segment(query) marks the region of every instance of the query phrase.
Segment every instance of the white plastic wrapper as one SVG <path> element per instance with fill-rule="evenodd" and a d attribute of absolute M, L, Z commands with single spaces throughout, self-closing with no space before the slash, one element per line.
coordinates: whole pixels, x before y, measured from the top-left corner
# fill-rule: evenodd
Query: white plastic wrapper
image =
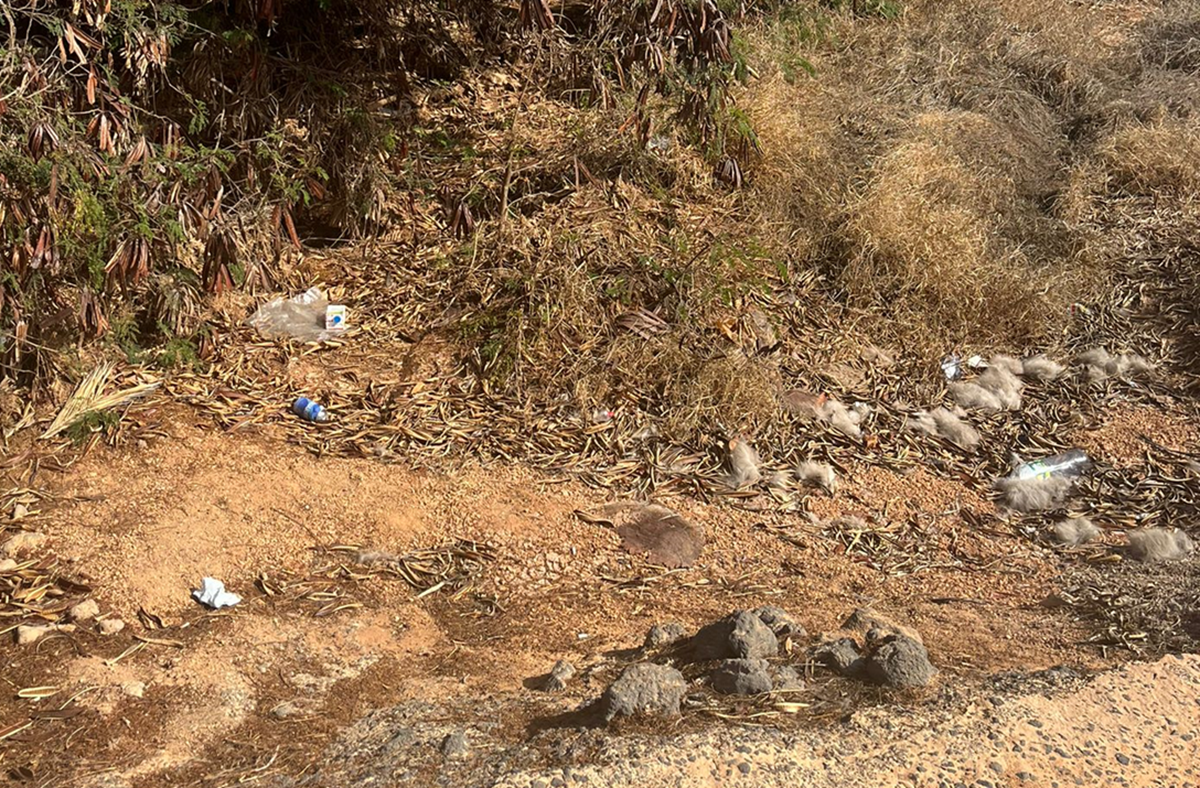
<path fill-rule="evenodd" d="M 203 577 L 201 587 L 192 591 L 192 597 L 209 608 L 216 609 L 233 606 L 241 602 L 241 597 L 226 590 L 222 581 L 209 577 Z"/>

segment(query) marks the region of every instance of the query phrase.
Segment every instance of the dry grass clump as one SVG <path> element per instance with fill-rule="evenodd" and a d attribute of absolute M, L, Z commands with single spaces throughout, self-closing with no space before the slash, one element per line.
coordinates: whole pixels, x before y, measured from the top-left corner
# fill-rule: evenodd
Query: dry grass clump
<path fill-rule="evenodd" d="M 1117 130 L 1102 148 L 1101 154 L 1115 184 L 1131 192 L 1155 194 L 1159 193 L 1193 198 L 1200 190 L 1200 121 L 1169 120 L 1153 125 L 1129 124 Z"/>

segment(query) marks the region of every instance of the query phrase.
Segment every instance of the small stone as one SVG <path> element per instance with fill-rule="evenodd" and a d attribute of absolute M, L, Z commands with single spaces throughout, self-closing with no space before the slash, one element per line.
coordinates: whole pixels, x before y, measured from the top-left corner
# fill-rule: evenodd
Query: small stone
<path fill-rule="evenodd" d="M 904 635 L 896 635 L 879 645 L 867 658 L 865 666 L 867 676 L 873 681 L 880 684 L 905 687 L 915 687 L 929 685 L 937 671 L 929 661 L 928 653 L 923 644 Z"/>
<path fill-rule="evenodd" d="M 710 680 L 713 689 L 724 694 L 745 695 L 753 695 L 770 692 L 773 687 L 768 671 L 768 663 L 761 659 L 738 659 L 723 661 L 715 670 Z"/>
<path fill-rule="evenodd" d="M 999 775 L 1003 775 L 1005 770 L 1003 765 L 998 762 L 994 761 L 989 764 L 989 768 L 994 772 Z"/>
<path fill-rule="evenodd" d="M 683 676 L 676 668 L 650 663 L 637 663 L 626 668 L 605 692 L 601 700 L 606 722 L 618 717 L 649 715 L 664 716 L 678 716 L 687 685 Z"/>
<path fill-rule="evenodd" d="M 19 554 L 31 552 L 39 548 L 49 539 L 45 534 L 29 531 L 21 531 L 11 538 L 0 547 L 0 553 L 8 557 L 13 557 Z"/>
<path fill-rule="evenodd" d="M 114 635 L 123 630 L 125 626 L 125 621 L 118 619 L 105 619 L 98 622 L 99 633 L 104 636 L 109 636 Z"/>
<path fill-rule="evenodd" d="M 15 569 L 18 565 L 16 561 L 9 558 L 0 559 L 0 573 L 9 572 Z"/>
<path fill-rule="evenodd" d="M 128 696 L 138 698 L 143 698 L 146 690 L 146 683 L 139 681 L 132 681 L 121 684 L 121 691 Z"/>
<path fill-rule="evenodd" d="M 457 731 L 446 736 L 443 740 L 440 748 L 443 756 L 450 759 L 464 757 L 469 753 L 470 749 L 469 743 L 464 732 Z"/>
<path fill-rule="evenodd" d="M 543 685 L 544 690 L 548 692 L 558 692 L 564 690 L 568 681 L 576 674 L 576 670 L 572 664 L 564 660 L 559 660 L 552 667 Z"/>
<path fill-rule="evenodd" d="M 284 701 L 271 709 L 270 715 L 276 719 L 281 720 L 292 718 L 303 714 L 303 710 L 299 704 L 294 701 Z"/>
<path fill-rule="evenodd" d="M 686 637 L 687 632 L 684 626 L 678 622 L 665 622 L 652 626 L 645 637 L 644 644 L 644 649 L 655 649 L 670 645 Z"/>
<path fill-rule="evenodd" d="M 783 609 L 773 605 L 768 605 L 757 608 L 752 611 L 761 621 L 769 627 L 777 637 L 805 637 L 807 633 L 801 625 Z"/>
<path fill-rule="evenodd" d="M 1115 757 L 1118 762 L 1122 765 L 1129 765 L 1130 761 L 1128 757 L 1121 753 L 1117 753 Z"/>
<path fill-rule="evenodd" d="M 841 638 L 836 640 L 820 644 L 814 649 L 813 655 L 815 659 L 843 676 L 854 676 L 860 674 L 865 666 L 865 662 L 860 652 L 857 642 L 851 638 Z"/>
<path fill-rule="evenodd" d="M 779 647 L 778 640 L 769 627 L 753 611 L 743 610 L 726 617 L 703 628 L 692 638 L 696 661 L 727 659 L 755 659 L 777 656 Z"/>
<path fill-rule="evenodd" d="M 49 626 L 22 625 L 17 628 L 17 645 L 29 645 L 34 643 L 40 639 L 53 629 Z"/>
<path fill-rule="evenodd" d="M 743 774 L 749 774 L 751 770 L 751 765 L 745 762 L 742 762 L 738 764 L 739 771 Z"/>
<path fill-rule="evenodd" d="M 99 615 L 100 611 L 98 603 L 93 599 L 87 599 L 71 607 L 69 611 L 69 617 L 75 621 L 86 621 L 94 619 Z"/>
<path fill-rule="evenodd" d="M 782 666 L 774 670 L 772 677 L 773 689 L 777 691 L 782 690 L 799 690 L 804 688 L 805 684 L 797 671 L 792 666 Z"/>
<path fill-rule="evenodd" d="M 11 516 L 12 521 L 19 521 L 25 519 L 28 515 L 28 507 L 21 503 L 16 503 L 13 508 Z"/>
<path fill-rule="evenodd" d="M 863 607 L 855 609 L 851 615 L 843 622 L 842 629 L 867 633 L 874 629 L 885 633 L 903 635 L 918 642 L 923 642 L 921 636 L 916 631 L 902 625 L 872 609 Z"/>

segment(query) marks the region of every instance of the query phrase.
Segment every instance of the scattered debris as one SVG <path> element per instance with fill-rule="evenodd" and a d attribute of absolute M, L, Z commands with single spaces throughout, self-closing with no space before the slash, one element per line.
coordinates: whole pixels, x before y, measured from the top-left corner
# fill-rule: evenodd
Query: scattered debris
<path fill-rule="evenodd" d="M 1024 370 L 1024 366 L 1021 360 L 1011 356 L 1002 354 L 996 354 L 989 359 L 987 365 L 987 369 L 999 369 L 1004 371 L 1011 375 L 1022 375 Z"/>
<path fill-rule="evenodd" d="M 1145 358 L 1136 354 L 1126 354 L 1112 355 L 1102 346 L 1085 351 L 1075 359 L 1083 368 L 1083 373 L 1088 382 L 1097 383 L 1113 378 L 1147 377 L 1154 372 L 1154 366 Z"/>
<path fill-rule="evenodd" d="M 9 557 L 14 557 L 23 553 L 30 553 L 42 547 L 48 538 L 44 533 L 30 531 L 20 531 L 0 546 L 0 554 Z"/>
<path fill-rule="evenodd" d="M 919 411 L 907 417 L 904 423 L 904 429 L 926 435 L 940 437 L 968 451 L 975 451 L 981 440 L 980 434 L 957 414 L 943 407 L 938 407 L 929 412 Z"/>
<path fill-rule="evenodd" d="M 1000 501 L 1007 508 L 1026 513 L 1052 509 L 1062 504 L 1073 485 L 1073 479 L 1060 476 L 1053 476 L 1046 478 L 1027 478 L 1005 477 L 996 481 L 995 488 L 1001 494 Z"/>
<path fill-rule="evenodd" d="M 1056 379 L 1065 370 L 1062 365 L 1043 355 L 1036 355 L 1022 360 L 1022 374 L 1025 378 L 1042 383 L 1050 382 Z"/>
<path fill-rule="evenodd" d="M 600 701 L 605 720 L 610 722 L 617 717 L 648 716 L 678 716 L 682 700 L 687 688 L 683 675 L 673 667 L 644 662 L 628 666 L 605 692 Z"/>
<path fill-rule="evenodd" d="M 757 307 L 752 307 L 746 314 L 748 325 L 755 338 L 756 348 L 759 353 L 766 353 L 779 346 L 779 339 L 778 334 L 765 312 Z"/>
<path fill-rule="evenodd" d="M 878 684 L 901 687 L 918 687 L 928 685 L 937 672 L 930 662 L 926 648 L 920 641 L 901 634 L 890 634 L 871 650 L 865 661 L 865 677 Z"/>
<path fill-rule="evenodd" d="M 962 363 L 962 359 L 956 354 L 950 354 L 943 358 L 940 365 L 944 375 L 948 381 L 957 381 L 963 376 Z"/>
<path fill-rule="evenodd" d="M 1100 529 L 1089 519 L 1081 517 L 1068 519 L 1057 523 L 1052 530 L 1052 534 L 1055 541 L 1062 545 L 1069 546 L 1078 546 L 1091 541 L 1100 535 Z"/>
<path fill-rule="evenodd" d="M 115 368 L 111 362 L 105 362 L 92 370 L 79 384 L 46 430 L 40 437 L 46 439 L 55 437 L 92 413 L 99 413 L 125 405 L 154 391 L 159 387 L 160 382 L 138 384 L 106 395 L 101 394 Z"/>
<path fill-rule="evenodd" d="M 862 436 L 861 423 L 864 414 L 858 409 L 848 408 L 836 399 L 826 399 L 818 408 L 816 412 L 818 419 L 827 423 L 834 429 L 855 440 L 860 440 Z"/>
<path fill-rule="evenodd" d="M 987 370 L 973 381 L 951 383 L 949 387 L 951 395 L 959 405 L 965 408 L 975 408 L 989 412 L 996 412 L 1008 410 L 1019 410 L 1021 406 L 1021 389 L 1023 384 L 1013 373 L 1003 366 L 989 366 Z"/>
<path fill-rule="evenodd" d="M 821 488 L 831 495 L 835 495 L 837 483 L 836 473 L 829 464 L 807 461 L 799 464 L 795 471 L 796 478 L 807 485 Z"/>
<path fill-rule="evenodd" d="M 222 581 L 209 577 L 203 577 L 201 588 L 192 591 L 192 596 L 195 600 L 212 609 L 219 609 L 236 605 L 241 602 L 241 597 L 226 590 Z"/>
<path fill-rule="evenodd" d="M 729 472 L 726 478 L 726 483 L 731 489 L 736 490 L 755 484 L 760 480 L 761 476 L 759 469 L 760 459 L 757 452 L 746 438 L 734 438 L 729 441 L 727 461 Z"/>
<path fill-rule="evenodd" d="M 356 551 L 352 559 L 360 565 L 384 570 L 400 578 L 422 596 L 438 590 L 459 591 L 470 586 L 482 572 L 486 563 L 495 559 L 495 550 L 489 544 L 460 539 L 434 547 L 418 549 L 402 555 L 376 550 L 366 550 L 350 547 L 343 549 Z M 580 516 L 591 521 L 597 520 L 579 511 Z"/>
<path fill-rule="evenodd" d="M 783 470 L 772 472 L 768 479 L 767 483 L 769 488 L 779 490 L 784 490 L 790 487 L 794 480 L 792 475 L 789 471 Z"/>
<path fill-rule="evenodd" d="M 571 663 L 564 660 L 559 660 L 552 666 L 543 683 L 543 689 L 547 692 L 559 692 L 565 689 L 568 682 L 576 673 L 576 669 Z"/>
<path fill-rule="evenodd" d="M 1077 477 L 1090 467 L 1091 462 L 1089 456 L 1083 451 L 1079 449 L 1074 449 L 1040 460 L 1021 463 L 1014 469 L 1012 476 L 1020 480 L 1037 479 L 1043 479 L 1051 477 Z"/>
<path fill-rule="evenodd" d="M 326 408 L 318 403 L 306 397 L 298 397 L 293 403 L 291 407 L 291 411 L 303 420 L 316 423 L 326 423 L 330 421 L 330 415 Z"/>
<path fill-rule="evenodd" d="M 125 622 L 120 619 L 105 619 L 98 622 L 99 633 L 104 636 L 109 636 L 117 634 L 125 628 Z"/>
<path fill-rule="evenodd" d="M 290 338 L 305 342 L 321 342 L 333 339 L 345 332 L 345 308 L 338 305 L 330 305 L 326 296 L 319 288 L 314 287 L 292 298 L 277 297 L 258 308 L 248 321 L 265 339 Z"/>
<path fill-rule="evenodd" d="M 1137 531 L 1133 531 L 1128 533 L 1129 549 L 1131 556 L 1140 561 L 1147 562 L 1178 560 L 1185 558 L 1194 548 L 1194 543 L 1186 533 L 1179 529 L 1147 528 Z"/>
<path fill-rule="evenodd" d="M 768 672 L 768 662 L 763 659 L 729 659 L 721 662 L 712 673 L 710 683 L 714 690 L 723 694 L 744 695 L 754 695 L 772 691 L 773 683 Z"/>
<path fill-rule="evenodd" d="M 693 654 L 696 661 L 748 658 L 763 658 L 777 656 L 779 644 L 776 636 L 769 626 L 753 611 L 743 610 L 732 614 L 701 629 L 692 639 Z"/>
<path fill-rule="evenodd" d="M 87 599 L 73 606 L 69 611 L 68 615 L 74 621 L 86 621 L 94 619 L 99 615 L 100 611 L 98 603 L 93 599 Z"/>
<path fill-rule="evenodd" d="M 648 649 L 656 649 L 671 645 L 687 637 L 687 629 L 679 622 L 666 622 L 653 625 L 647 633 L 644 641 L 643 648 Z"/>

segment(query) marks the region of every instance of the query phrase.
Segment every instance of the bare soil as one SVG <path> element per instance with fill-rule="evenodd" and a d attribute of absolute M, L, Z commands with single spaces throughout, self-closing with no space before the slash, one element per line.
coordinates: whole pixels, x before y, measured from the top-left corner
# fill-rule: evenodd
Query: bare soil
<path fill-rule="evenodd" d="M 32 646 L 0 645 L 6 664 L 0 723 L 34 720 L 0 743 L 0 764 L 16 785 L 230 785 L 253 778 L 277 785 L 349 784 L 374 770 L 383 784 L 488 784 L 585 758 L 581 752 L 624 746 L 600 732 L 577 733 L 575 712 L 593 700 L 655 622 L 676 619 L 692 630 L 731 610 L 770 603 L 791 611 L 811 633 L 832 632 L 855 607 L 871 604 L 920 632 L 940 673 L 934 688 L 918 693 L 885 693 L 815 673 L 798 649 L 791 659 L 809 675 L 814 713 L 770 714 L 761 720 L 772 730 L 837 739 L 862 714 L 902 719 L 977 713 L 997 673 L 1023 675 L 1065 664 L 1085 676 L 1121 664 L 1128 652 L 1100 650 L 1087 642 L 1095 627 L 1045 602 L 1070 558 L 1015 534 L 971 527 L 961 514 L 992 506 L 961 484 L 921 468 L 904 476 L 876 467 L 852 467 L 834 496 L 814 495 L 809 505 L 824 520 L 843 514 L 874 514 L 904 549 L 877 540 L 865 546 L 789 515 L 679 497 L 660 501 L 700 527 L 707 540 L 700 561 L 689 569 L 664 571 L 622 551 L 615 531 L 575 515 L 606 503 L 605 492 L 514 466 L 465 462 L 431 471 L 365 460 L 318 458 L 282 441 L 270 426 L 222 434 L 180 407 L 162 403 L 141 414 L 164 425 L 157 435 L 115 448 L 99 443 L 65 472 L 41 475 L 47 498 L 18 526 L 49 535 L 49 551 L 66 562 L 71 579 L 90 586 L 104 617 L 124 620 L 125 630 L 106 638 L 84 621 L 72 632 L 53 632 Z M 460 539 L 492 545 L 496 556 L 468 588 L 421 596 L 403 581 L 356 565 L 357 548 L 400 554 Z M 426 736 L 405 768 L 384 778 L 373 742 L 382 719 Z M 686 714 L 675 735 L 723 738 L 754 719 L 755 707 L 734 704 L 722 711 Z M 220 578 L 245 601 L 232 609 L 208 613 L 188 595 L 205 575 Z M 558 659 L 571 660 L 583 673 L 562 695 L 538 692 L 537 680 Z M 462 730 L 475 742 L 469 762 L 445 761 L 432 737 Z M 1127 445 L 1122 428 L 1108 423 L 1093 436 L 1097 448 Z M 44 700 L 16 697 L 20 688 L 58 688 Z M 1143 432 L 1146 416 L 1118 411 L 1130 431 Z M 70 719 L 42 719 L 36 714 L 68 706 Z M 1161 427 L 1159 439 L 1185 434 L 1178 423 Z M 655 733 L 633 726 L 631 742 Z M 1188 661 L 1174 671 L 1194 682 Z"/>

